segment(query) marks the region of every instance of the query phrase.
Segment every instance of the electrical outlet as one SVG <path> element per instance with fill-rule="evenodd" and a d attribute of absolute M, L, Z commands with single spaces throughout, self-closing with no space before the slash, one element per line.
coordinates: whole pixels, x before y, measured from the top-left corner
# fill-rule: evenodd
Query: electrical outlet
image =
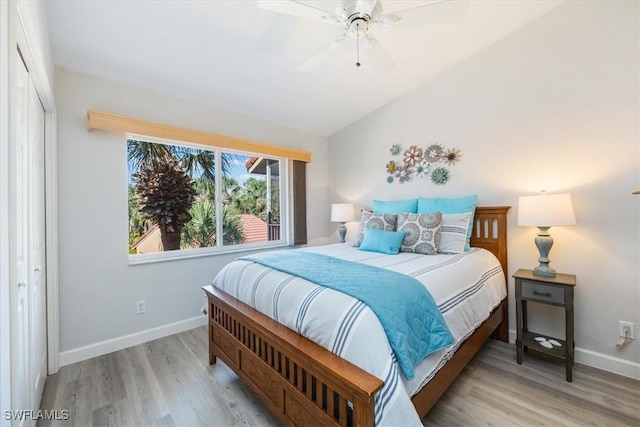
<path fill-rule="evenodd" d="M 619 321 L 619 326 L 620 330 L 619 333 L 620 337 L 627 337 L 631 339 L 635 339 L 634 325 L 635 324 L 631 322 Z"/>
<path fill-rule="evenodd" d="M 144 314 L 146 309 L 145 304 L 145 300 L 141 300 L 136 302 L 136 314 Z"/>

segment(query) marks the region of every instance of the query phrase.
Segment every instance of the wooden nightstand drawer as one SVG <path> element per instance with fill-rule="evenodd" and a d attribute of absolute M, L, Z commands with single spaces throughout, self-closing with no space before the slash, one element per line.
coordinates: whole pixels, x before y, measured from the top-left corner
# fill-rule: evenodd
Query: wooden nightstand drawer
<path fill-rule="evenodd" d="M 552 286 L 524 280 L 522 282 L 522 297 L 528 299 L 552 303 L 561 304 L 565 304 L 565 291 L 563 287 Z"/>

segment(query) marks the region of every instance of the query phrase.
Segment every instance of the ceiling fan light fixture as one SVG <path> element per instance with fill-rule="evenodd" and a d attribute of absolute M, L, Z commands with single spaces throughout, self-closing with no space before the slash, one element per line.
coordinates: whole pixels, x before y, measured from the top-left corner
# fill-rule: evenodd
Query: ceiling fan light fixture
<path fill-rule="evenodd" d="M 384 14 L 381 0 L 351 0 L 329 1 L 294 0 L 284 1 L 258 0 L 259 5 L 265 8 L 305 18 L 311 18 L 334 24 L 339 24 L 343 31 L 342 35 L 319 50 L 297 66 L 295 70 L 308 71 L 328 57 L 333 49 L 345 44 L 347 37 L 355 41 L 356 67 L 361 67 L 360 54 L 364 54 L 368 63 L 379 73 L 387 72 L 394 68 L 393 61 L 374 34 L 379 27 L 392 27 L 401 20 L 403 25 L 421 24 L 419 20 L 409 18 L 405 16 L 410 12 L 435 4 L 447 2 L 455 3 L 453 0 L 432 0 L 428 2 L 419 2 L 419 5 Z M 468 0 L 455 0 L 465 4 Z"/>
<path fill-rule="evenodd" d="M 354 14 L 349 18 L 348 23 L 348 29 L 349 35 L 354 39 L 366 38 L 369 30 L 369 16 L 365 14 Z"/>
<path fill-rule="evenodd" d="M 373 48 L 377 45 L 377 41 L 374 37 L 370 36 L 368 36 L 363 39 L 363 46 L 365 49 L 369 49 Z"/>
<path fill-rule="evenodd" d="M 401 20 L 402 18 L 396 15 L 390 14 L 389 15 L 385 15 L 381 17 L 380 16 L 379 22 L 385 27 L 390 27 L 395 23 Z"/>

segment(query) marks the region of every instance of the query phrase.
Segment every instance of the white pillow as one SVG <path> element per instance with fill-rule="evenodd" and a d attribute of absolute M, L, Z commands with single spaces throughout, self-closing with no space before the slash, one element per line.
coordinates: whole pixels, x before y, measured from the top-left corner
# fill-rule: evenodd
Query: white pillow
<path fill-rule="evenodd" d="M 451 254 L 463 253 L 465 249 L 467 232 L 471 223 L 472 213 L 468 212 L 467 213 L 455 214 L 442 214 L 442 222 L 440 238 L 440 243 L 438 247 L 438 253 Z"/>

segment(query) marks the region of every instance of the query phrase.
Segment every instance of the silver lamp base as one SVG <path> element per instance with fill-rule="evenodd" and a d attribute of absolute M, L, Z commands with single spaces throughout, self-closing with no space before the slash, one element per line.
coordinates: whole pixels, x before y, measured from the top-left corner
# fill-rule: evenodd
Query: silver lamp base
<path fill-rule="evenodd" d="M 540 267 L 535 267 L 533 270 L 533 275 L 539 276 L 550 277 L 555 277 L 557 272 L 553 269 L 549 267 L 542 267 L 538 266 Z"/>
<path fill-rule="evenodd" d="M 553 239 L 548 231 L 550 227 L 539 227 L 539 232 L 534 240 L 540 254 L 539 260 L 539 266 L 533 269 L 533 275 L 548 277 L 556 277 L 556 272 L 554 269 L 549 267 L 550 260 L 548 255 L 553 244 Z"/>
<path fill-rule="evenodd" d="M 339 231 L 340 239 L 340 243 L 345 243 L 345 239 L 347 230 L 345 224 L 345 222 L 341 222 L 338 231 Z"/>

